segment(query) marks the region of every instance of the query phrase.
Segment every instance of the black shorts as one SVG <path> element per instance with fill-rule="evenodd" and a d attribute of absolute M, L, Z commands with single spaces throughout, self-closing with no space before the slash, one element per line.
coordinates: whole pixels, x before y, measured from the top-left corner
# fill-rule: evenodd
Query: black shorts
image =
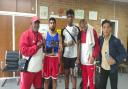
<path fill-rule="evenodd" d="M 77 58 L 69 58 L 63 57 L 64 67 L 64 69 L 68 69 L 76 67 L 75 66 L 75 62 Z"/>

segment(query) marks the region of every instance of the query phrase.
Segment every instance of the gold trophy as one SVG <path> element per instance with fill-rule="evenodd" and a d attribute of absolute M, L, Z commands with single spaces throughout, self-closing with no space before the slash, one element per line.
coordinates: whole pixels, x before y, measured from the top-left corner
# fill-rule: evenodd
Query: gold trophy
<path fill-rule="evenodd" d="M 55 55 L 54 50 L 54 48 L 58 46 L 59 44 L 59 42 L 56 42 L 53 38 L 50 43 L 52 51 L 51 54 L 52 55 L 54 56 Z"/>

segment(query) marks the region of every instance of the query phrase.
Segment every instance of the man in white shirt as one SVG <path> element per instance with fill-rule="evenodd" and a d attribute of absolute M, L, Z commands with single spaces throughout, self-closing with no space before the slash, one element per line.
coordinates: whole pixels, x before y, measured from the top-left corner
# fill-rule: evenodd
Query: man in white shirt
<path fill-rule="evenodd" d="M 76 89 L 76 76 L 74 74 L 74 70 L 73 72 L 76 63 L 77 65 L 79 62 L 79 51 L 78 53 L 79 45 L 79 39 L 80 31 L 78 27 L 73 24 L 74 15 L 74 11 L 71 9 L 66 12 L 67 18 L 67 26 L 63 29 L 62 30 L 61 35 L 62 39 L 63 53 L 62 55 L 64 64 L 65 76 L 65 89 L 69 89 L 69 75 L 71 72 L 72 84 L 72 89 Z"/>

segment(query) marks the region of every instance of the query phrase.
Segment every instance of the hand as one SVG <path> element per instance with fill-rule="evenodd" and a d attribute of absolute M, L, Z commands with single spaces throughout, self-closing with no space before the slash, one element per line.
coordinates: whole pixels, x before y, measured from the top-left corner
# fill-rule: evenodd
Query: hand
<path fill-rule="evenodd" d="M 74 41 L 70 41 L 68 44 L 70 45 L 68 46 L 73 46 L 75 44 Z"/>
<path fill-rule="evenodd" d="M 80 58 L 78 57 L 75 62 L 77 65 L 80 64 Z"/>
<path fill-rule="evenodd" d="M 64 42 L 66 46 L 71 46 L 75 44 L 74 41 L 70 41 L 68 42 Z"/>
<path fill-rule="evenodd" d="M 62 46 L 68 46 L 68 42 L 66 41 L 64 41 L 64 45 Z"/>
<path fill-rule="evenodd" d="M 109 65 L 112 65 L 116 63 L 116 62 L 111 56 L 109 60 Z"/>
<path fill-rule="evenodd" d="M 55 54 L 53 53 L 48 54 L 51 56 L 55 56 Z"/>
<path fill-rule="evenodd" d="M 93 64 L 95 59 L 93 58 L 95 57 L 90 56 L 89 59 L 89 64 Z"/>
<path fill-rule="evenodd" d="M 37 45 L 38 49 L 42 47 L 43 47 L 43 42 L 41 41 L 42 42 L 37 42 Z"/>

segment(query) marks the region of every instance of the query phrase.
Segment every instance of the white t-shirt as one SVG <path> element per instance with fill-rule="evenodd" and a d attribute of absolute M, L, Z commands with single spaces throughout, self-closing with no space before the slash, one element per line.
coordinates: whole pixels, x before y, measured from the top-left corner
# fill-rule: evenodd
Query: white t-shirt
<path fill-rule="evenodd" d="M 77 26 L 73 25 L 73 26 L 66 26 L 66 28 L 63 29 L 63 31 L 62 31 L 62 39 L 64 42 L 71 42 L 71 41 L 75 41 L 73 39 L 71 36 L 72 35 L 75 39 L 77 43 L 78 38 L 80 30 L 79 29 Z M 64 54 L 63 54 L 63 57 L 66 57 L 66 58 L 74 58 L 77 57 L 77 44 L 74 45 L 73 46 L 68 46 L 68 47 L 67 46 L 64 48 Z M 68 31 L 71 33 L 69 34 Z M 66 30 L 66 29 L 68 29 Z M 67 31 L 67 30 L 69 30 Z M 72 34 L 70 35 L 70 34 Z"/>

